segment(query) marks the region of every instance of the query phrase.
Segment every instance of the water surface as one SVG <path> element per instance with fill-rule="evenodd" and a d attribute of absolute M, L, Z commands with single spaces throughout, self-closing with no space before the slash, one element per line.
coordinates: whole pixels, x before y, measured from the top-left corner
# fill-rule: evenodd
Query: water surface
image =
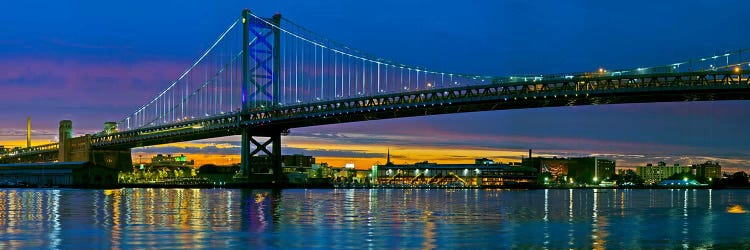
<path fill-rule="evenodd" d="M 245 190 L 231 189 L 129 189 L 107 190 L 45 189 L 0 189 L 0 249 L 15 248 L 61 248 L 65 249 L 112 248 L 117 249 L 140 248 L 317 248 L 386 249 L 529 248 L 533 249 L 588 248 L 632 249 L 639 248 L 750 248 L 750 213 L 729 213 L 735 204 L 750 209 L 750 190 L 695 190 L 679 189 L 639 190 L 484 190 L 328 189 Z"/>

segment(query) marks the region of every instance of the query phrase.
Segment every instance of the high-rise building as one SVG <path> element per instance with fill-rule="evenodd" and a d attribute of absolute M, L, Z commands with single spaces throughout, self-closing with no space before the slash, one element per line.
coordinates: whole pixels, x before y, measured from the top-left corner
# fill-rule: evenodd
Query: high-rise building
<path fill-rule="evenodd" d="M 717 179 L 722 177 L 721 172 L 721 167 L 718 162 L 707 161 L 707 162 L 697 165 L 693 166 L 693 167 L 696 177 L 701 177 L 706 179 L 707 180 Z"/>
<path fill-rule="evenodd" d="M 616 164 L 614 160 L 606 159 L 595 157 L 583 157 L 579 158 L 568 158 L 568 177 L 573 178 L 578 183 L 597 183 L 610 178 L 615 174 L 615 168 Z"/>
<path fill-rule="evenodd" d="M 641 166 L 637 167 L 637 174 L 644 180 L 645 184 L 655 184 L 676 174 L 691 174 L 700 179 L 705 179 L 703 181 L 709 181 L 713 179 L 721 178 L 721 166 L 717 163 L 710 161 L 705 162 L 705 163 L 697 165 L 688 165 L 682 166 L 679 164 L 675 164 L 671 166 L 667 166 L 665 162 L 660 162 L 655 166 L 648 164 L 645 166 Z"/>
<path fill-rule="evenodd" d="M 659 182 L 675 174 L 689 173 L 691 170 L 691 166 L 680 166 L 679 164 L 675 164 L 672 166 L 668 166 L 663 162 L 659 162 L 656 167 L 651 164 L 647 164 L 646 166 L 638 166 L 636 170 L 637 175 L 643 179 L 645 184 L 654 184 Z"/>

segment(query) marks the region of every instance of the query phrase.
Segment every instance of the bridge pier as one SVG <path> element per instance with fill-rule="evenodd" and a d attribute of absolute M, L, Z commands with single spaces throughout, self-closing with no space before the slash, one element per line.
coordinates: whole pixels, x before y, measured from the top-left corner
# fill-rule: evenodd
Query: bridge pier
<path fill-rule="evenodd" d="M 284 182 L 282 164 L 281 141 L 281 137 L 285 132 L 282 130 L 276 130 L 257 132 L 250 128 L 246 128 L 242 130 L 241 155 L 241 162 L 240 169 L 242 178 L 246 178 L 249 183 L 266 184 L 280 184 Z"/>

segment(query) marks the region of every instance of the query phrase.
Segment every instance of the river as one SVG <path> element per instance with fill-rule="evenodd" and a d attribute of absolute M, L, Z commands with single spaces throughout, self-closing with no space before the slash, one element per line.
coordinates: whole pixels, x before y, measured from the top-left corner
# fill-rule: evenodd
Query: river
<path fill-rule="evenodd" d="M 108 190 L 74 189 L 0 189 L 0 249 L 31 248 L 74 249 L 107 248 L 116 249 L 139 248 L 188 248 L 235 249 L 239 248 L 358 249 L 507 249 L 514 248 L 549 249 L 572 248 L 580 249 L 693 248 L 750 248 L 750 215 L 742 208 L 750 208 L 750 190 L 670 189 L 639 190 L 595 189 L 511 190 L 377 189 L 310 189 L 258 190 L 224 189 L 165 189 L 135 188 Z"/>

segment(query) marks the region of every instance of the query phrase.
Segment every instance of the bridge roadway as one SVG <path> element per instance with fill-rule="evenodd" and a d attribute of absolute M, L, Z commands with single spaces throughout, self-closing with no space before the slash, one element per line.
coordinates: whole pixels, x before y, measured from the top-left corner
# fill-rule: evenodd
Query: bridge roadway
<path fill-rule="evenodd" d="M 749 72 L 734 71 L 713 71 L 607 76 L 587 75 L 546 78 L 539 81 L 503 82 L 497 81 L 484 85 L 459 86 L 451 87 L 346 99 L 323 101 L 315 103 L 276 107 L 244 113 L 234 113 L 166 125 L 142 128 L 105 135 L 93 135 L 91 147 L 97 149 L 120 149 L 179 142 L 241 134 L 243 128 L 249 128 L 258 137 L 294 128 L 330 124 L 394 118 L 480 111 L 548 107 L 633 103 L 692 101 L 734 100 L 750 99 Z"/>
<path fill-rule="evenodd" d="M 472 85 L 398 93 L 390 93 L 374 96 L 325 101 L 315 103 L 276 107 L 265 110 L 257 110 L 246 113 L 231 113 L 165 125 L 142 128 L 109 134 L 91 135 L 91 149 L 124 149 L 241 134 L 244 128 L 250 128 L 255 136 L 272 135 L 292 128 L 350 122 L 418 116 L 481 111 L 549 107 L 630 103 L 729 100 L 750 100 L 750 72 L 733 71 L 712 71 L 606 76 L 589 75 L 546 77 L 539 81 L 534 80 L 510 82 L 495 81 L 485 85 Z M 0 155 L 0 160 L 12 158 L 32 158 L 36 161 L 55 160 L 59 144 L 53 143 L 26 148 Z"/>
<path fill-rule="evenodd" d="M 0 163 L 4 163 L 23 162 L 24 159 L 27 162 L 49 162 L 58 160 L 59 144 L 57 143 L 51 143 L 49 144 L 39 145 L 8 152 L 0 153 Z"/>

